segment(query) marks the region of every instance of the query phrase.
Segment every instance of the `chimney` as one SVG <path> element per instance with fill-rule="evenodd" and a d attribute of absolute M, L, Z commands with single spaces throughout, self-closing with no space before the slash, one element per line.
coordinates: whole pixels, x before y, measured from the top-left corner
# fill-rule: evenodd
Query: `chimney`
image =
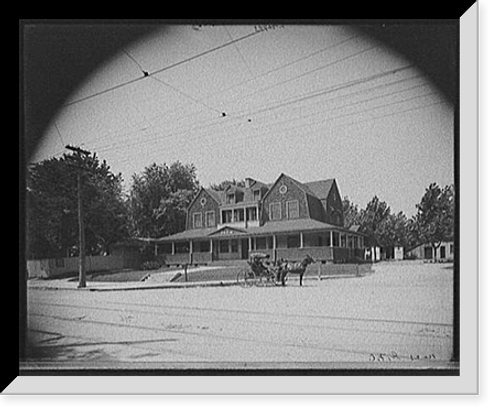
<path fill-rule="evenodd" d="M 249 177 L 248 177 L 246 178 L 245 179 L 245 188 L 250 188 L 255 182 L 256 181 Z"/>

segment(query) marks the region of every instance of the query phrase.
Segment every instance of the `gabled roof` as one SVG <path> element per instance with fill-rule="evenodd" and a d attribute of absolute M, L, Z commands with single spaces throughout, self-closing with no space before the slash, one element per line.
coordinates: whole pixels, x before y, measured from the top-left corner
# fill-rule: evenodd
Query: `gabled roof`
<path fill-rule="evenodd" d="M 226 225 L 222 227 L 215 230 L 208 234 L 212 237 L 225 236 L 238 236 L 248 234 L 248 233 L 247 229 Z"/>
<path fill-rule="evenodd" d="M 309 182 L 303 183 L 317 198 L 322 199 L 326 199 L 335 181 L 334 179 L 328 179 L 324 180 Z"/>
<path fill-rule="evenodd" d="M 211 189 L 206 188 L 205 190 L 215 201 L 219 203 L 219 204 L 223 202 L 224 191 L 218 191 Z"/>
<path fill-rule="evenodd" d="M 283 173 L 281 173 L 277 179 L 269 188 L 272 188 L 282 177 L 286 177 L 292 182 L 300 189 L 308 195 L 318 199 L 326 199 L 330 190 L 335 182 L 335 179 L 329 179 L 309 182 L 303 183 Z"/>

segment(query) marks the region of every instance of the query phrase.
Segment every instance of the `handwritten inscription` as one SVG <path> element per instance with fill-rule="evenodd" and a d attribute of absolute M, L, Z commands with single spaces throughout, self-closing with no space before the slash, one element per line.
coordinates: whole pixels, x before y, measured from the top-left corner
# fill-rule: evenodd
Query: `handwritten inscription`
<path fill-rule="evenodd" d="M 253 25 L 253 28 L 256 33 L 284 28 L 284 25 L 273 25 L 269 24 L 267 25 Z M 217 26 L 216 25 L 212 25 L 206 24 L 208 25 L 191 25 L 191 28 L 196 31 L 199 31 L 205 28 L 209 27 L 213 28 Z"/>
<path fill-rule="evenodd" d="M 279 29 L 285 27 L 282 25 L 254 25 L 254 28 L 255 32 L 259 32 L 273 30 Z"/>
<path fill-rule="evenodd" d="M 396 351 L 392 351 L 389 353 L 371 353 L 369 357 L 369 362 L 385 362 L 408 361 L 431 360 L 437 359 L 437 355 L 433 353 L 429 354 L 411 354 L 408 356 L 403 356 L 399 355 Z"/>

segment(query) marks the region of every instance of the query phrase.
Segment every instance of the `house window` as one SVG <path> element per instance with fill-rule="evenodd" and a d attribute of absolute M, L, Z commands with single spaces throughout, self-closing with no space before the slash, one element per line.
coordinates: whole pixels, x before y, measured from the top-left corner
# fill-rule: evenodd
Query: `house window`
<path fill-rule="evenodd" d="M 230 204 L 234 204 L 236 202 L 235 197 L 235 193 L 232 193 L 227 195 L 227 203 Z"/>
<path fill-rule="evenodd" d="M 215 212 L 213 211 L 207 211 L 205 215 L 206 227 L 214 227 L 215 225 Z"/>
<path fill-rule="evenodd" d="M 450 244 L 450 254 L 453 254 L 454 250 L 454 248 L 453 244 Z"/>
<path fill-rule="evenodd" d="M 229 253 L 229 240 L 220 240 L 219 245 L 220 253 Z"/>
<path fill-rule="evenodd" d="M 267 244 L 266 237 L 257 237 L 255 241 L 256 241 L 256 248 L 257 250 L 262 249 L 267 249 Z"/>
<path fill-rule="evenodd" d="M 298 200 L 294 200 L 292 201 L 287 201 L 286 204 L 287 214 L 287 218 L 290 219 L 299 218 L 299 205 Z"/>
<path fill-rule="evenodd" d="M 190 247 L 189 242 L 179 242 L 175 244 L 175 253 L 189 253 L 190 249 Z"/>
<path fill-rule="evenodd" d="M 345 234 L 341 234 L 340 241 L 340 247 L 346 247 L 347 245 L 346 239 L 346 235 Z"/>
<path fill-rule="evenodd" d="M 440 258 L 443 259 L 446 257 L 445 248 L 443 245 L 440 249 Z"/>
<path fill-rule="evenodd" d="M 222 223 L 231 223 L 232 221 L 232 211 L 230 210 L 225 210 L 223 211 L 222 212 Z"/>
<path fill-rule="evenodd" d="M 210 242 L 208 241 L 201 241 L 199 244 L 199 252 L 209 252 L 210 250 Z"/>
<path fill-rule="evenodd" d="M 243 222 L 244 220 L 244 209 L 236 209 L 234 212 L 234 222 Z"/>
<path fill-rule="evenodd" d="M 253 191 L 253 197 L 254 201 L 256 201 L 260 200 L 260 198 L 261 192 L 260 194 L 260 189 L 258 189 Z"/>
<path fill-rule="evenodd" d="M 202 214 L 198 212 L 197 213 L 193 213 L 193 227 L 196 228 L 202 228 Z"/>
<path fill-rule="evenodd" d="M 238 240 L 234 239 L 232 239 L 230 245 L 231 243 L 231 252 L 233 253 L 237 253 L 238 251 Z"/>
<path fill-rule="evenodd" d="M 287 238 L 287 248 L 296 248 L 300 247 L 300 236 L 298 235 L 289 235 Z"/>
<path fill-rule="evenodd" d="M 270 218 L 271 221 L 276 220 L 281 220 L 281 203 L 279 202 L 275 203 L 271 203 L 269 204 Z"/>
<path fill-rule="evenodd" d="M 251 207 L 247 208 L 247 220 L 250 221 L 256 221 L 257 219 L 257 208 L 255 207 Z"/>

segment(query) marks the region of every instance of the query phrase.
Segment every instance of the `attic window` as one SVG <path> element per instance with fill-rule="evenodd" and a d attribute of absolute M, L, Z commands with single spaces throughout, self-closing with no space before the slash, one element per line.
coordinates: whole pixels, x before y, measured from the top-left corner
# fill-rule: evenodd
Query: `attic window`
<path fill-rule="evenodd" d="M 196 228 L 201 228 L 202 226 L 202 214 L 198 212 L 194 213 L 193 214 L 193 227 Z"/>
<path fill-rule="evenodd" d="M 288 191 L 286 190 L 288 190 L 286 185 L 282 185 L 281 187 L 280 185 L 279 192 L 279 193 L 284 194 Z"/>
<path fill-rule="evenodd" d="M 230 193 L 232 194 L 227 194 L 227 203 L 230 204 L 234 204 L 236 202 L 235 199 L 235 193 Z"/>
<path fill-rule="evenodd" d="M 260 190 L 261 189 L 258 189 L 253 191 L 253 197 L 255 201 L 261 200 L 260 199 L 261 195 Z"/>
<path fill-rule="evenodd" d="M 288 219 L 300 218 L 299 217 L 299 205 L 298 200 L 294 200 L 292 201 L 287 201 L 286 204 L 287 215 Z"/>

